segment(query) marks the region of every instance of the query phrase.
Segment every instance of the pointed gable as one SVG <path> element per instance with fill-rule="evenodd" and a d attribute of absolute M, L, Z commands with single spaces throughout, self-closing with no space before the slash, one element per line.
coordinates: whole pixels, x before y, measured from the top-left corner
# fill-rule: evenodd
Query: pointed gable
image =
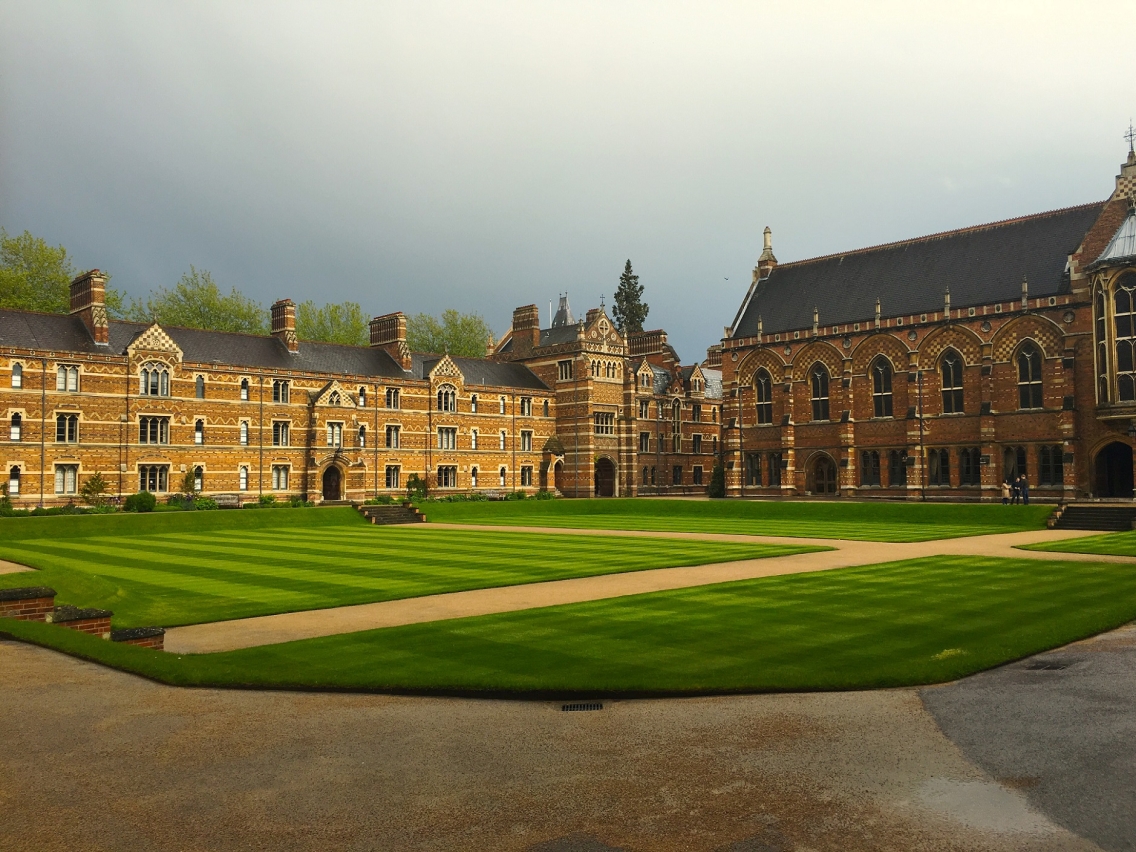
<path fill-rule="evenodd" d="M 137 336 L 126 348 L 126 353 L 132 357 L 148 357 L 156 355 L 164 355 L 172 358 L 179 363 L 183 360 L 183 352 L 164 329 L 155 321 Z"/>
<path fill-rule="evenodd" d="M 428 378 L 432 382 L 447 380 L 452 381 L 458 384 L 464 384 L 464 376 L 458 366 L 448 353 L 446 354 L 433 365 L 428 374 Z"/>
<path fill-rule="evenodd" d="M 334 407 L 357 408 L 357 401 L 352 393 L 337 380 L 331 380 L 317 392 L 312 393 L 312 402 L 315 407 Z"/>

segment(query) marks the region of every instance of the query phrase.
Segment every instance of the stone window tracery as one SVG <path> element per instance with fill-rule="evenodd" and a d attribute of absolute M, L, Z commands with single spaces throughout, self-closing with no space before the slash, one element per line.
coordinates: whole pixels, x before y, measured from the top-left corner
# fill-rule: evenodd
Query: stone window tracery
<path fill-rule="evenodd" d="M 964 412 L 963 369 L 963 362 L 961 356 L 953 350 L 949 350 L 941 357 L 940 368 L 942 403 L 942 410 L 944 414 L 955 414 Z"/>
<path fill-rule="evenodd" d="M 1126 272 L 1116 283 L 1113 294 L 1117 402 L 1136 402 L 1136 274 Z"/>
<path fill-rule="evenodd" d="M 772 424 L 772 378 L 768 371 L 763 368 L 757 371 L 755 379 L 755 387 L 757 422 L 760 425 Z"/>
<path fill-rule="evenodd" d="M 885 358 L 881 356 L 874 361 L 871 370 L 873 382 L 873 404 L 875 417 L 893 417 L 892 364 Z"/>
<path fill-rule="evenodd" d="M 1019 352 L 1016 359 L 1018 373 L 1019 409 L 1037 409 L 1043 407 L 1041 370 L 1042 362 L 1040 352 L 1032 343 L 1027 343 Z"/>
<path fill-rule="evenodd" d="M 811 369 L 811 384 L 812 420 L 817 421 L 826 421 L 830 419 L 829 395 L 829 374 L 827 369 L 823 364 L 818 363 Z"/>

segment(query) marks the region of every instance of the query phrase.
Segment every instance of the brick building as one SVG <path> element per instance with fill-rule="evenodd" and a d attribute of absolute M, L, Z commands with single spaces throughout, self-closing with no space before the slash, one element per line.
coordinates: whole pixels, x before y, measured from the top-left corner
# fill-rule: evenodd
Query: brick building
<path fill-rule="evenodd" d="M 1136 153 L 1131 152 L 1107 201 L 781 265 L 773 254 L 769 229 L 750 287 L 722 342 L 723 383 L 727 393 L 722 437 L 730 495 L 829 495 L 996 500 L 1002 480 L 1026 474 L 1035 496 L 1056 499 L 1133 497 L 1133 427 L 1136 410 Z"/>

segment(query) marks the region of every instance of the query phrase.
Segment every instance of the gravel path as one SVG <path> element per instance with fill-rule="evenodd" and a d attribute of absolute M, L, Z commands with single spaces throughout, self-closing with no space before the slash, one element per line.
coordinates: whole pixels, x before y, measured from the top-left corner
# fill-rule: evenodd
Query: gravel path
<path fill-rule="evenodd" d="M 1015 545 L 1058 540 L 1096 534 L 1090 531 L 1064 530 L 1031 531 L 911 543 L 894 543 L 697 533 L 587 530 L 557 528 L 431 524 L 452 529 L 541 532 L 553 534 L 695 539 L 716 541 L 829 546 L 830 551 L 684 567 L 676 567 L 469 591 L 172 628 L 166 632 L 165 648 L 174 653 L 207 653 L 387 627 L 522 610 L 740 580 L 841 568 L 935 555 L 972 555 L 1043 559 L 1126 562 L 1136 564 L 1136 558 L 1016 550 Z"/>
<path fill-rule="evenodd" d="M 28 566 L 4 560 L 0 560 L 0 574 L 6 574 L 31 571 L 37 570 Z"/>

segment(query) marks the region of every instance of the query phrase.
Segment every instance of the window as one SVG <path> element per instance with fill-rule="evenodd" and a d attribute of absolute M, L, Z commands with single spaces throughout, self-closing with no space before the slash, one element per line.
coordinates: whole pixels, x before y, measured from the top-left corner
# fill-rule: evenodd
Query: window
<path fill-rule="evenodd" d="M 672 485 L 678 486 L 682 484 L 682 474 L 683 470 L 681 465 L 672 466 Z"/>
<path fill-rule="evenodd" d="M 478 486 L 478 476 L 479 472 L 478 467 L 475 466 L 471 468 L 471 488 L 475 490 Z"/>
<path fill-rule="evenodd" d="M 289 466 L 285 465 L 273 465 L 271 470 L 272 480 L 272 490 L 281 491 L 286 491 L 288 488 L 289 470 Z"/>
<path fill-rule="evenodd" d="M 782 456 L 780 452 L 776 452 L 768 454 L 769 484 L 770 487 L 779 487 L 782 482 Z"/>
<path fill-rule="evenodd" d="M 691 452 L 697 454 L 702 452 L 702 434 L 696 434 L 692 436 L 692 445 Z"/>
<path fill-rule="evenodd" d="M 1096 353 L 1097 387 L 1098 402 L 1102 404 L 1109 402 L 1111 398 L 1108 376 L 1108 353 L 1106 307 L 1107 303 L 1104 289 L 1099 290 L 1094 301 Z M 1134 307 L 1131 292 L 1126 300 L 1118 300 L 1117 308 L 1124 308 L 1126 318 L 1124 330 L 1131 335 L 1133 330 L 1131 311 Z M 1130 376 L 1125 384 L 1130 399 L 1136 399 L 1136 385 Z M 1133 354 L 1133 349 L 1130 344 L 1125 347 L 1130 364 Z M 1115 325 L 1118 341 L 1122 338 L 1120 325 Z M 1126 284 L 1128 274 L 1121 278 L 1118 286 Z M 1136 287 L 1136 278 L 1131 283 Z M 1118 374 L 1118 385 L 1122 383 Z"/>
<path fill-rule="evenodd" d="M 755 388 L 757 415 L 757 424 L 762 425 L 772 424 L 772 379 L 769 373 L 764 368 L 757 371 L 755 382 Z"/>
<path fill-rule="evenodd" d="M 169 417 L 144 416 L 139 418 L 139 444 L 169 444 Z"/>
<path fill-rule="evenodd" d="M 651 467 L 650 472 L 650 484 L 654 487 L 657 483 L 657 472 L 656 467 Z"/>
<path fill-rule="evenodd" d="M 506 481 L 507 473 L 506 468 L 503 466 L 499 468 L 499 484 L 502 488 L 506 485 Z"/>
<path fill-rule="evenodd" d="M 761 455 L 758 453 L 747 453 L 745 456 L 745 485 L 753 487 L 761 487 L 762 483 L 761 470 Z"/>
<path fill-rule="evenodd" d="M 521 478 L 520 485 L 526 487 L 531 487 L 533 483 L 533 466 L 521 466 Z"/>
<path fill-rule="evenodd" d="M 506 449 L 506 442 L 507 434 L 505 430 L 501 430 L 499 434 L 499 449 L 503 451 Z"/>
<path fill-rule="evenodd" d="M 327 446 L 339 448 L 343 445 L 343 422 L 328 422 L 326 425 L 326 436 Z"/>
<path fill-rule="evenodd" d="M 22 388 L 22 365 L 17 363 L 12 365 L 11 372 L 11 388 Z M 13 468 L 13 470 L 18 470 L 17 468 Z"/>
<path fill-rule="evenodd" d="M 470 409 L 471 413 L 477 413 L 478 409 L 478 394 L 472 394 L 470 398 Z"/>
<path fill-rule="evenodd" d="M 522 397 L 520 400 L 520 412 L 521 416 L 532 416 L 532 398 L 526 397 Z"/>
<path fill-rule="evenodd" d="M 339 406 L 342 404 L 340 395 L 338 391 L 332 391 L 328 399 L 328 404 L 331 406 Z"/>
<path fill-rule="evenodd" d="M 478 449 L 478 443 L 479 431 L 476 429 L 472 429 L 471 432 L 470 447 L 472 451 Z"/>
<path fill-rule="evenodd" d="M 438 448 L 442 450 L 451 450 L 456 449 L 456 439 L 457 429 L 453 427 L 440 427 L 438 430 Z"/>
<path fill-rule="evenodd" d="M 550 416 L 550 407 L 549 400 L 545 399 L 543 402 L 543 416 L 547 418 Z"/>
<path fill-rule="evenodd" d="M 944 414 L 952 414 L 963 413 L 964 396 L 963 391 L 963 363 L 961 357 L 956 352 L 948 350 L 943 356 L 940 363 L 941 387 Z"/>
<path fill-rule="evenodd" d="M 647 486 L 649 482 L 649 470 L 646 466 L 642 470 L 642 479 L 641 483 L 643 486 Z"/>
<path fill-rule="evenodd" d="M 69 465 L 55 465 L 55 494 L 75 494 L 77 490 L 78 469 L 78 465 L 71 464 Z"/>
<path fill-rule="evenodd" d="M 1041 355 L 1037 348 L 1031 344 L 1026 344 L 1019 352 L 1017 358 L 1018 373 L 1019 409 L 1037 409 L 1042 407 Z"/>
<path fill-rule="evenodd" d="M 396 489 L 400 488 L 400 466 L 392 465 L 385 466 L 385 487 L 388 489 Z"/>
<path fill-rule="evenodd" d="M 532 452 L 533 446 L 533 431 L 522 430 L 520 434 L 521 442 L 521 452 Z"/>
<path fill-rule="evenodd" d="M 1006 447 L 1003 452 L 1003 459 L 1004 479 L 1011 482 L 1024 474 L 1028 477 L 1027 466 L 1027 456 L 1025 447 L 1019 446 L 1015 447 Z"/>
<path fill-rule="evenodd" d="M 386 448 L 400 448 L 400 425 L 387 425 L 385 430 Z"/>
<path fill-rule="evenodd" d="M 650 432 L 639 432 L 639 451 L 645 453 L 650 452 Z"/>
<path fill-rule="evenodd" d="M 10 440 L 15 442 L 22 441 L 22 415 L 18 413 L 11 414 L 10 431 Z"/>
<path fill-rule="evenodd" d="M 197 399 L 205 399 L 205 381 L 204 376 L 198 375 L 195 380 L 195 394 Z"/>
<path fill-rule="evenodd" d="M 69 365 L 60 365 L 57 370 L 57 383 L 56 390 L 66 392 L 77 392 L 79 389 L 79 371 L 77 366 Z M 168 395 L 168 373 L 166 374 L 167 390 L 163 395 Z"/>
<path fill-rule="evenodd" d="M 165 397 L 169 396 L 169 369 L 163 364 L 148 364 L 143 366 L 140 375 L 140 395 Z"/>
<path fill-rule="evenodd" d="M 949 453 L 948 449 L 931 449 L 928 455 L 928 464 L 929 468 L 928 483 L 932 486 L 950 486 Z"/>
<path fill-rule="evenodd" d="M 8 497 L 17 497 L 20 493 L 21 471 L 18 466 L 12 466 L 9 473 L 8 488 Z"/>
<path fill-rule="evenodd" d="M 682 437 L 681 433 L 676 431 L 672 435 L 672 452 L 677 453 L 682 452 Z"/>
<path fill-rule="evenodd" d="M 204 474 L 203 467 L 199 466 L 195 466 L 193 470 L 193 487 L 195 492 L 199 493 L 204 490 Z"/>
<path fill-rule="evenodd" d="M 283 421 L 275 421 L 272 426 L 273 432 L 272 442 L 274 446 L 289 446 L 289 422 Z"/>
<path fill-rule="evenodd" d="M 1126 273 L 1118 280 L 1114 293 L 1114 326 L 1116 341 L 1115 346 L 1118 400 L 1124 402 L 1136 401 L 1136 277 L 1131 273 Z M 1105 353 L 1101 351 L 1099 355 L 1101 362 L 1101 369 L 1105 371 L 1107 359 L 1103 357 Z M 1101 340 L 1105 339 L 1102 321 L 1098 334 Z M 1098 310 L 1100 317 L 1104 316 L 1103 298 Z M 1107 396 L 1100 401 L 1107 402 Z"/>
<path fill-rule="evenodd" d="M 888 461 L 889 485 L 894 487 L 907 485 L 907 477 L 906 452 L 898 450 L 889 450 Z"/>
<path fill-rule="evenodd" d="M 559 381 L 569 381 L 573 379 L 573 362 L 570 360 L 558 361 L 558 377 Z"/>
<path fill-rule="evenodd" d="M 360 426 L 358 430 L 358 448 L 366 448 L 366 426 Z"/>
<path fill-rule="evenodd" d="M 239 424 L 239 441 L 240 445 L 248 445 L 249 439 L 249 425 L 248 421 L 241 420 Z"/>
<path fill-rule="evenodd" d="M 645 399 L 639 401 L 639 418 L 644 419 L 650 419 L 650 401 Z"/>
<path fill-rule="evenodd" d="M 811 385 L 812 417 L 813 421 L 826 421 L 830 419 L 829 402 L 829 372 L 823 365 L 818 363 L 811 369 Z"/>
<path fill-rule="evenodd" d="M 169 465 L 144 465 L 139 467 L 139 490 L 154 493 L 162 493 L 168 491 L 168 481 Z"/>
<path fill-rule="evenodd" d="M 701 422 L 702 409 L 701 404 L 695 403 L 691 405 L 691 422 Z"/>
<path fill-rule="evenodd" d="M 437 410 L 444 412 L 456 412 L 456 390 L 451 386 L 442 386 L 437 393 Z"/>
<path fill-rule="evenodd" d="M 961 448 L 959 452 L 959 467 L 960 471 L 959 480 L 960 486 L 977 486 L 981 484 L 981 454 L 979 448 Z"/>
<path fill-rule="evenodd" d="M 438 483 L 438 487 L 443 488 L 457 488 L 457 466 L 439 466 L 437 474 Z"/>
<path fill-rule="evenodd" d="M 201 418 L 195 421 L 194 428 L 194 443 L 197 445 L 204 445 L 204 422 Z"/>
<path fill-rule="evenodd" d="M 275 403 L 288 403 L 290 396 L 290 389 L 288 380 L 277 380 L 272 381 L 273 396 L 271 400 Z"/>
<path fill-rule="evenodd" d="M 366 407 L 366 389 L 364 386 L 360 386 L 358 390 L 359 407 Z"/>
<path fill-rule="evenodd" d="M 244 491 L 248 490 L 248 467 L 241 465 L 238 470 L 238 486 L 240 491 Z"/>
<path fill-rule="evenodd" d="M 56 442 L 63 443 L 78 443 L 78 414 L 59 414 L 57 417 Z"/>
<path fill-rule="evenodd" d="M 693 466 L 692 471 L 692 483 L 695 485 L 703 485 L 703 466 Z"/>
<path fill-rule="evenodd" d="M 861 452 L 861 486 L 878 486 L 881 484 L 880 461 L 880 456 L 878 451 L 868 451 L 866 450 Z"/>
<path fill-rule="evenodd" d="M 597 435 L 610 435 L 614 434 L 614 413 L 608 412 L 596 412 L 594 415 L 594 433 Z"/>
<path fill-rule="evenodd" d="M 386 409 L 400 409 L 400 392 L 398 388 L 387 388 L 385 394 Z"/>
<path fill-rule="evenodd" d="M 499 399 L 499 414 L 506 414 L 506 399 L 503 395 Z"/>
<path fill-rule="evenodd" d="M 886 358 L 880 357 L 873 364 L 871 370 L 873 386 L 874 417 L 893 417 L 892 365 Z"/>
<path fill-rule="evenodd" d="M 1045 445 L 1039 448 L 1039 484 L 1043 486 L 1059 486 L 1064 484 L 1063 469 L 1063 451 L 1061 445 Z"/>
<path fill-rule="evenodd" d="M 249 380 L 246 378 L 242 378 L 240 384 L 240 401 L 248 401 L 249 397 Z"/>

